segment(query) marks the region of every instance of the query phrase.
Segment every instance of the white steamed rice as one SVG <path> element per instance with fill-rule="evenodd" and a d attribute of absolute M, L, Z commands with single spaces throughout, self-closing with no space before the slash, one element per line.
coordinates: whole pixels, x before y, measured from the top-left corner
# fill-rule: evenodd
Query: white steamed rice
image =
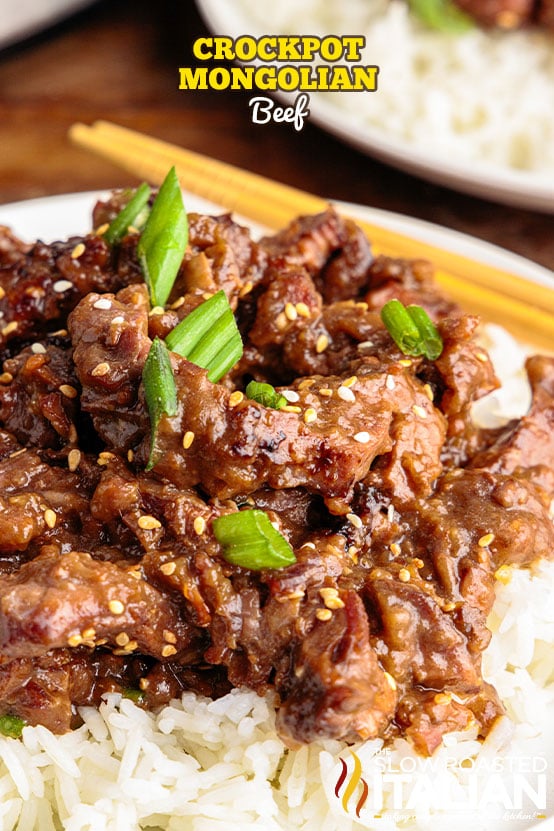
<path fill-rule="evenodd" d="M 494 634 L 484 658 L 484 675 L 498 690 L 509 714 L 481 745 L 472 732 L 447 735 L 431 761 L 419 759 L 407 742 L 399 739 L 388 749 L 378 739 L 350 748 L 334 740 L 287 752 L 275 733 L 273 700 L 245 690 L 235 690 L 217 702 L 187 693 L 156 714 L 146 713 L 129 700 L 110 694 L 100 709 L 82 708 L 83 727 L 71 733 L 57 737 L 41 726 L 24 728 L 22 741 L 0 737 L 0 831 L 136 831 L 140 829 L 167 829 L 171 831 L 241 831 L 247 827 L 265 831 L 356 831 L 363 828 L 379 831 L 506 831 L 531 827 L 540 817 L 554 813 L 553 804 L 543 805 L 541 787 L 554 796 L 554 718 L 554 603 L 554 562 L 513 571 L 508 583 L 498 583 L 497 599 L 489 621 Z M 527 398 L 520 366 L 523 354 L 511 338 L 494 326 L 486 336 L 506 366 L 496 366 L 501 375 L 512 374 L 520 393 L 509 388 L 510 415 L 520 414 Z M 353 749 L 361 763 L 364 779 L 372 789 L 358 821 L 354 811 L 361 787 L 343 804 L 349 778 L 334 796 L 343 757 L 353 778 Z M 517 780 L 523 788 L 520 808 L 513 809 Z M 513 401 L 519 399 L 520 413 L 513 412 Z M 375 794 L 382 789 L 381 808 Z M 538 774 L 527 769 L 538 764 Z"/>
<path fill-rule="evenodd" d="M 379 65 L 379 90 L 374 93 L 315 93 L 327 97 L 338 110 L 343 110 L 350 123 L 373 128 L 435 158 L 463 161 L 471 160 L 502 168 L 552 176 L 554 172 L 554 35 L 541 31 L 490 32 L 477 27 L 462 35 L 450 36 L 426 28 L 411 15 L 405 0 L 343 0 L 336 2 L 321 0 L 280 0 L 269 8 L 257 0 L 237 0 L 236 4 L 256 29 L 252 34 L 274 33 L 291 34 L 362 34 L 367 38 L 362 63 Z"/>

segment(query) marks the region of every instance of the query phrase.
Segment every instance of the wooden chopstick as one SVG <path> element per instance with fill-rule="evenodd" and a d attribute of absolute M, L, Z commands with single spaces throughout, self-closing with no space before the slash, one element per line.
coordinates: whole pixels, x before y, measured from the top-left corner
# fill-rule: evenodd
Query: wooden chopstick
<path fill-rule="evenodd" d="M 173 164 L 183 188 L 227 209 L 273 229 L 282 228 L 298 214 L 316 213 L 325 209 L 329 203 L 320 197 L 126 128 L 104 121 L 97 121 L 91 126 L 76 124 L 70 129 L 70 137 L 77 144 L 115 163 L 120 167 L 153 184 L 159 184 Z M 523 341 L 549 351 L 554 350 L 554 289 L 530 282 L 516 275 L 356 218 L 356 222 L 368 235 L 374 251 L 396 257 L 429 259 L 435 267 L 437 282 L 449 296 L 468 311 L 479 314 L 485 319 L 502 324 Z"/>

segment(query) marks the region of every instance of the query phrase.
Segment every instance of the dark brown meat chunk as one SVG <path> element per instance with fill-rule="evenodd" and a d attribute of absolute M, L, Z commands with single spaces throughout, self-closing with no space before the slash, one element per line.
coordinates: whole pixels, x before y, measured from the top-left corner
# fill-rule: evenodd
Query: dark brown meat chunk
<path fill-rule="evenodd" d="M 293 389 L 298 398 L 296 413 L 270 409 L 246 399 L 235 404 L 223 387 L 215 387 L 206 379 L 206 373 L 185 360 L 175 360 L 175 373 L 179 403 L 178 415 L 162 418 L 158 431 L 156 452 L 159 459 L 154 470 L 180 487 L 190 487 L 200 484 L 209 495 L 225 498 L 259 489 L 263 483 L 278 489 L 302 486 L 329 498 L 349 499 L 354 484 L 365 477 L 377 455 L 389 454 L 380 474 L 383 481 L 390 482 L 396 477 L 403 483 L 398 486 L 400 498 L 407 498 L 412 491 L 425 492 L 441 470 L 438 456 L 444 433 L 443 417 L 433 408 L 423 388 L 399 368 L 393 390 L 386 386 L 389 373 L 361 364 L 353 388 L 345 387 L 340 377 L 313 378 Z M 187 430 L 194 434 L 192 445 L 184 450 L 182 439 Z M 399 447 L 392 449 L 391 432 L 395 435 Z M 143 457 L 149 452 L 149 443 L 142 448 Z M 422 456 L 414 456 L 415 445 Z M 331 392 L 321 395 L 320 388 Z M 417 441 L 409 447 L 404 442 Z"/>
<path fill-rule="evenodd" d="M 359 596 L 354 592 L 342 592 L 336 595 L 341 605 L 327 621 L 317 620 L 293 653 L 292 681 L 290 687 L 281 691 L 283 702 L 278 712 L 277 727 L 284 741 L 292 746 L 324 738 L 339 738 L 353 741 L 375 737 L 380 734 L 394 714 L 396 706 L 396 695 L 369 642 L 368 620 Z"/>
<path fill-rule="evenodd" d="M 109 562 L 93 560 L 89 553 L 79 552 L 60 553 L 48 551 L 22 566 L 17 574 L 3 577 L 0 587 L 0 648 L 4 657 L 35 657 L 52 649 L 81 645 L 95 645 L 99 640 L 117 648 L 119 636 L 125 635 L 120 646 L 129 653 L 136 649 L 160 659 L 166 656 L 168 641 L 163 633 L 170 633 L 174 654 L 184 648 L 190 640 L 190 633 L 170 600 L 142 579 L 138 579 L 127 570 Z"/>
<path fill-rule="evenodd" d="M 143 367 L 151 345 L 148 335 L 148 298 L 145 287 L 139 285 L 125 288 L 116 296 L 91 293 L 78 306 L 69 318 L 68 325 L 74 348 L 73 358 L 77 375 L 82 387 L 81 408 L 91 415 L 97 433 L 108 444 L 125 450 L 137 443 L 148 429 L 148 419 L 143 402 L 137 395 Z"/>
<path fill-rule="evenodd" d="M 22 444 L 45 448 L 56 448 L 77 440 L 77 427 L 76 429 L 78 385 L 70 351 L 47 343 L 36 343 L 4 362 L 4 382 L 0 387 L 0 421 Z"/>

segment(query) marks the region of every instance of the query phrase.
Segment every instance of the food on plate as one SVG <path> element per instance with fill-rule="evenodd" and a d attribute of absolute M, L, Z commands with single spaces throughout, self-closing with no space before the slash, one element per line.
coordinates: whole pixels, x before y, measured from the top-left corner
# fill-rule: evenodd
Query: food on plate
<path fill-rule="evenodd" d="M 271 15 L 255 0 L 243 0 L 232 4 L 234 12 L 241 11 L 236 35 L 247 33 L 256 36 L 271 33 L 363 35 L 366 41 L 361 63 L 379 66 L 379 87 L 374 93 L 311 93 L 312 113 L 324 125 L 369 150 L 385 153 L 385 158 L 415 162 L 421 173 L 421 164 L 447 175 L 453 169 L 463 171 L 467 180 L 481 181 L 485 175 L 495 182 L 532 191 L 554 181 L 554 97 L 553 32 L 545 25 L 506 30 L 476 25 L 456 27 L 454 33 L 424 23 L 406 0 L 347 0 L 332 5 L 321 0 L 283 0 L 271 7 Z M 418 8 L 437 5 L 418 0 Z M 484 10 L 489 3 L 474 3 Z M 544 5 L 545 23 L 548 12 Z"/>
<path fill-rule="evenodd" d="M 61 734 L 79 725 L 84 705 L 98 705 L 105 694 L 118 693 L 147 709 L 156 709 L 187 691 L 217 699 L 238 687 L 277 695 L 277 733 L 291 749 L 319 740 L 407 739 L 420 755 L 433 755 L 447 732 L 472 730 L 484 738 L 505 711 L 501 699 L 482 673 L 481 658 L 491 638 L 487 623 L 497 583 L 508 579 L 512 570 L 551 556 L 554 540 L 551 510 L 554 472 L 554 359 L 536 356 L 526 362 L 534 399 L 527 415 L 498 429 L 481 428 L 471 419 L 472 404 L 499 386 L 490 359 L 476 337 L 478 322 L 438 292 L 430 263 L 375 256 L 358 226 L 333 211 L 297 219 L 285 230 L 257 241 L 228 215 L 213 217 L 184 212 L 174 175 L 169 174 L 159 194 L 117 192 L 94 207 L 94 232 L 62 242 L 24 244 L 4 228 L 0 250 L 3 373 L 0 377 L 1 462 L 0 609 L 0 729 L 12 736 L 37 723 Z"/>
<path fill-rule="evenodd" d="M 531 24 L 554 29 L 554 3 L 550 0 L 408 0 L 411 9 L 425 23 L 433 28 L 445 31 L 464 31 L 475 21 L 482 25 L 508 30 Z"/>

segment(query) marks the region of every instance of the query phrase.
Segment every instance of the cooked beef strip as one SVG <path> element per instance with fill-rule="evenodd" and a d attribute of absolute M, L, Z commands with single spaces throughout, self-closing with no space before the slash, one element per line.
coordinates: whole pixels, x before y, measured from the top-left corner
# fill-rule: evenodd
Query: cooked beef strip
<path fill-rule="evenodd" d="M 75 705 L 98 703 L 103 692 L 140 688 L 146 706 L 159 706 L 186 688 L 216 696 L 243 684 L 262 693 L 273 687 L 279 695 L 278 729 L 289 746 L 320 738 L 408 737 L 420 753 L 432 754 L 447 730 L 462 730 L 474 723 L 484 736 L 503 709 L 494 690 L 481 679 L 481 655 L 491 636 L 485 624 L 494 596 L 494 574 L 500 564 L 526 564 L 553 551 L 554 534 L 549 513 L 554 475 L 552 444 L 553 372 L 551 359 L 529 360 L 534 402 L 527 417 L 499 432 L 480 431 L 470 422 L 471 403 L 497 386 L 490 362 L 475 340 L 476 319 L 465 316 L 436 289 L 430 264 L 373 256 L 360 230 L 331 210 L 299 219 L 284 231 L 257 243 L 229 217 L 190 216 L 190 241 L 168 308 L 151 311 L 135 253 L 138 232 L 131 230 L 114 251 L 97 234 L 84 238 L 84 253 L 71 257 L 79 240 L 29 247 L 6 234 L 0 235 L 2 300 L 8 321 L 19 321 L 5 336 L 3 385 L 0 391 L 0 593 L 0 709 L 63 732 L 76 723 Z M 150 451 L 150 424 L 140 378 L 153 337 L 162 337 L 211 292 L 225 290 L 246 343 L 242 361 L 220 384 L 211 384 L 202 369 L 173 354 L 179 414 L 161 419 L 155 447 L 158 461 L 150 473 L 143 470 Z M 295 549 L 296 562 L 286 568 L 254 571 L 227 563 L 212 530 L 215 517 L 251 507 L 263 509 Z M 380 322 L 379 307 L 393 296 L 425 306 L 438 321 L 445 347 L 439 360 L 405 359 Z M 274 410 L 237 395 L 251 376 L 274 383 L 289 397 L 289 409 Z M 95 225 L 111 220 L 129 195 L 119 193 L 95 209 Z M 194 432 L 193 443 L 182 446 L 186 431 Z"/>

